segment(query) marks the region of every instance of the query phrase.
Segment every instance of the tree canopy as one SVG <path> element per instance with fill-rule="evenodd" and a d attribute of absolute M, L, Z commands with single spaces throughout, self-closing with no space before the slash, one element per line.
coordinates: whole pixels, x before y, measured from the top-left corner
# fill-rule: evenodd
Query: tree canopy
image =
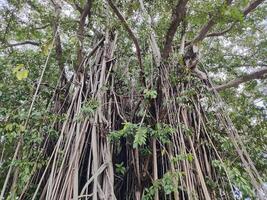
<path fill-rule="evenodd" d="M 175 199 L 266 199 L 267 165 L 267 57 L 267 2 L 262 0 L 21 0 L 0 0 L 0 138 L 0 199 L 49 199 L 53 200 L 74 199 L 142 199 L 146 200 Z"/>

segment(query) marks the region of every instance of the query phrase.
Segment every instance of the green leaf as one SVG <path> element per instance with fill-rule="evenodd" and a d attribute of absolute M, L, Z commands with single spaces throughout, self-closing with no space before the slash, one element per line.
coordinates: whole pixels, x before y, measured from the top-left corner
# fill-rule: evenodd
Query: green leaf
<path fill-rule="evenodd" d="M 25 69 L 23 70 L 21 70 L 16 73 L 16 76 L 18 80 L 22 80 L 28 77 L 29 71 Z"/>
<path fill-rule="evenodd" d="M 117 173 L 123 175 L 125 174 L 126 170 L 125 166 L 124 168 L 124 163 L 123 162 L 115 164 L 116 169 L 115 167 L 116 174 Z"/>
<path fill-rule="evenodd" d="M 155 90 L 151 90 L 145 89 L 144 92 L 144 97 L 147 99 L 155 99 L 157 96 L 157 91 Z"/>
<path fill-rule="evenodd" d="M 243 14 L 239 8 L 233 7 L 231 10 L 231 15 L 234 20 L 241 21 L 243 18 Z"/>
<path fill-rule="evenodd" d="M 139 146 L 144 145 L 146 141 L 147 135 L 147 129 L 143 127 L 139 127 L 137 130 L 134 140 L 133 147 L 136 148 Z"/>
<path fill-rule="evenodd" d="M 47 56 L 50 50 L 53 46 L 53 42 L 51 41 L 46 42 L 41 48 L 42 52 L 45 56 Z"/>
<path fill-rule="evenodd" d="M 21 70 L 23 67 L 24 69 L 24 64 L 19 64 L 11 71 L 15 74 Z"/>

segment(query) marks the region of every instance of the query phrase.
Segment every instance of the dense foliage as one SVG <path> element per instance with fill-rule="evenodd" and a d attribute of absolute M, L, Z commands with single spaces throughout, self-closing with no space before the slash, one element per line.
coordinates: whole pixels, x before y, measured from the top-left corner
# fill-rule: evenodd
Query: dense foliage
<path fill-rule="evenodd" d="M 1 199 L 146 199 L 225 199 L 266 198 L 263 183 L 267 181 L 267 80 L 267 24 L 266 20 L 267 4 L 264 0 L 120 0 L 42 0 L 0 0 L 0 32 L 0 177 Z"/>

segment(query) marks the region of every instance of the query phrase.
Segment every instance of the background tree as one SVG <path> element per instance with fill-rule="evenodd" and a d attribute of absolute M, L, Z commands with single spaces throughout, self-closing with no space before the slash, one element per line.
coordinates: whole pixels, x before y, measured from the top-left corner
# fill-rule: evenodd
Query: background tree
<path fill-rule="evenodd" d="M 266 145 L 267 124 L 266 119 L 266 76 L 267 72 L 266 49 L 266 0 L 208 0 L 204 1 L 174 0 L 105 1 L 93 0 L 61 0 L 41 1 L 37 0 L 13 1 L 1 1 L 0 72 L 0 131 L 1 137 L 0 175 L 1 199 L 176 199 L 241 199 L 247 197 L 265 199 L 263 183 L 267 180 Z M 243 196 L 237 197 L 236 190 Z"/>

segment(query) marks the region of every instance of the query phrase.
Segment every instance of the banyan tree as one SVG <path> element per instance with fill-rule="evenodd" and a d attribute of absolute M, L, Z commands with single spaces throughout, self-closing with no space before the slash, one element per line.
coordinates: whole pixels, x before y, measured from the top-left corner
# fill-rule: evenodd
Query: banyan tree
<path fill-rule="evenodd" d="M 242 112 L 247 105 L 256 106 L 254 101 L 250 104 L 240 96 L 249 93 L 245 90 L 252 87 L 257 88 L 257 99 L 264 97 L 264 79 L 267 73 L 266 52 L 266 2 L 262 0 L 209 0 L 205 1 L 193 0 L 123 0 L 63 0 L 37 1 L 6 1 L 2 2 L 1 52 L 0 64 L 9 69 L 10 73 L 1 69 L 3 83 L 0 87 L 6 94 L 0 104 L 4 109 L 0 110 L 1 130 L 1 158 L 0 173 L 1 199 L 38 199 L 42 200 L 115 199 L 160 200 L 211 199 L 239 199 L 247 197 L 254 199 L 266 199 L 266 141 L 266 97 L 261 108 L 251 116 Z M 243 92 L 235 88 L 243 84 Z M 230 105 L 225 102 L 228 98 Z"/>

